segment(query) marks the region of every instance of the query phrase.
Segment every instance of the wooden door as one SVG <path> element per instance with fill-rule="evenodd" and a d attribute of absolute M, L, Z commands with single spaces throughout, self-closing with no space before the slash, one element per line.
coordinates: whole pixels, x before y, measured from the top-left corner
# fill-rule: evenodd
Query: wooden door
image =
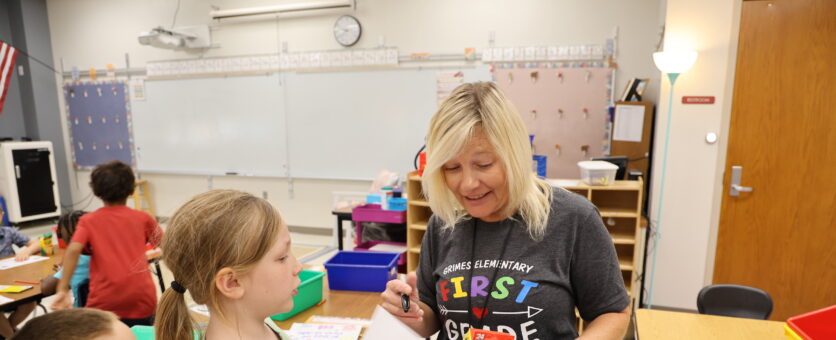
<path fill-rule="evenodd" d="M 753 286 L 766 290 L 774 300 L 773 320 L 785 320 L 789 317 L 836 303 L 836 0 L 776 0 L 743 2 L 727 160 L 725 169 L 723 198 L 713 279 L 714 283 L 733 283 Z M 754 191 L 735 197 L 728 196 L 731 166 L 743 166 L 741 186 L 753 187 Z"/>

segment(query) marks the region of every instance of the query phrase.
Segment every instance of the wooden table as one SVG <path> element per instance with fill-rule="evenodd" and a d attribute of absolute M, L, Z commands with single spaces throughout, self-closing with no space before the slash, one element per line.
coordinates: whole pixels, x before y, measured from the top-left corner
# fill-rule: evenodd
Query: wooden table
<path fill-rule="evenodd" d="M 332 210 L 332 214 L 337 217 L 337 221 L 336 228 L 337 236 L 338 250 L 343 250 L 343 222 L 352 220 L 352 207 L 348 207 Z"/>
<path fill-rule="evenodd" d="M 784 332 L 784 322 L 719 316 L 656 310 L 640 309 L 636 312 L 636 322 L 638 330 L 637 340 L 676 339 L 748 339 L 767 340 L 772 339 L 781 340 L 786 339 Z"/>
<path fill-rule="evenodd" d="M 45 277 L 53 275 L 56 273 L 53 268 L 56 261 L 60 261 L 60 255 L 54 255 L 45 260 L 5 270 L 0 270 L 0 285 L 30 285 L 17 282 L 15 280 L 38 282 Z M 44 297 L 39 284 L 32 284 L 33 288 L 20 293 L 0 293 L 0 295 L 16 300 L 4 304 L 0 304 L 0 308 L 5 309 L 9 309 L 23 303 L 35 301 Z M 161 291 L 165 289 L 159 263 L 161 253 L 158 248 L 146 253 L 149 263 L 155 265 L 156 271 L 151 270 L 151 272 L 157 275 Z M 12 256 L 6 258 L 12 258 Z"/>
<path fill-rule="evenodd" d="M 370 319 L 376 307 L 381 301 L 380 293 L 374 292 L 345 291 L 329 290 L 327 280 L 327 275 L 323 279 L 323 296 L 325 302 L 305 310 L 284 321 L 274 321 L 281 328 L 287 330 L 295 323 L 305 323 L 312 315 L 337 317 L 358 318 Z M 198 323 L 204 323 L 208 322 L 208 317 L 193 312 L 192 314 Z"/>
<path fill-rule="evenodd" d="M 55 262 L 55 255 L 45 260 L 5 270 L 0 270 L 0 285 L 30 285 L 15 282 L 15 280 L 38 282 L 43 278 L 54 273 L 53 266 Z M 8 310 L 20 304 L 38 300 L 42 297 L 41 288 L 39 284 L 32 284 L 33 288 L 20 293 L 2 293 L 0 295 L 15 300 L 4 304 L 0 304 L 0 308 Z M 12 258 L 12 256 L 6 258 Z"/>

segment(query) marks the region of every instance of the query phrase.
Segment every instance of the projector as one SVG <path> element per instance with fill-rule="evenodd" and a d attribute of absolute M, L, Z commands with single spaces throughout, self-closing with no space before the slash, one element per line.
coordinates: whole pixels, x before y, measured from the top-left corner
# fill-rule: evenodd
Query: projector
<path fill-rule="evenodd" d="M 174 49 L 189 48 L 206 48 L 211 46 L 211 39 L 208 26 L 197 26 L 183 27 L 169 30 L 162 27 L 157 27 L 145 32 L 141 32 L 138 37 L 139 44 L 152 46 L 160 48 Z"/>

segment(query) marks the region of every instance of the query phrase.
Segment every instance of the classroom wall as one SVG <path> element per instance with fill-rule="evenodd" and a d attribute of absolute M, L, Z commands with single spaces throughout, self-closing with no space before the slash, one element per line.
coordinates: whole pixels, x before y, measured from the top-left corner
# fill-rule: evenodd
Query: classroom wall
<path fill-rule="evenodd" d="M 11 76 L 2 114 L 0 114 L 0 137 L 11 137 L 17 139 L 26 135 L 23 113 L 20 94 L 20 87 L 16 70 Z M 0 1 L 0 40 L 8 43 L 13 44 L 11 23 L 10 20 L 9 1 Z"/>
<path fill-rule="evenodd" d="M 377 47 L 381 38 L 389 46 L 397 46 L 401 52 L 461 53 L 465 47 L 487 47 L 490 31 L 495 31 L 495 46 L 517 46 L 521 45 L 603 43 L 611 37 L 615 26 L 620 28 L 616 94 L 621 92 L 629 77 L 646 77 L 652 79 L 646 94 L 649 100 L 655 101 L 660 78 L 650 58 L 659 39 L 659 1 L 575 0 L 546 1 L 538 0 L 505 1 L 445 0 L 419 1 L 358 0 L 355 14 L 363 26 L 363 36 L 356 47 L 362 48 Z M 147 61 L 195 57 L 201 53 L 164 50 L 137 44 L 137 33 L 159 25 L 170 27 L 178 0 L 129 1 L 125 0 L 47 0 L 55 63 L 70 68 L 77 65 L 82 70 L 92 67 L 101 68 L 110 63 L 123 68 L 126 52 L 132 67 L 143 67 Z M 331 28 L 338 13 L 319 16 L 277 19 L 224 21 L 213 30 L 213 41 L 220 47 L 201 52 L 206 56 L 242 55 L 277 52 L 284 41 L 290 51 L 341 49 L 332 36 Z M 213 179 L 214 187 L 226 186 L 245 189 L 259 195 L 266 189 L 269 199 L 283 211 L 290 225 L 326 228 L 332 228 L 334 220 L 330 213 L 331 191 L 366 191 L 371 183 L 367 181 L 295 180 L 291 183 L 284 179 L 230 178 L 219 177 Z M 151 182 L 158 215 L 168 216 L 188 197 L 208 188 L 206 176 L 148 175 L 142 175 Z M 225 9 L 268 5 L 293 1 L 219 0 L 213 1 L 181 0 L 176 27 L 211 23 L 208 14 L 210 5 Z M 77 202 L 86 197 L 89 172 L 77 171 L 74 197 Z"/>
<path fill-rule="evenodd" d="M 679 77 L 675 86 L 663 210 L 654 285 L 653 306 L 696 310 L 696 297 L 701 287 L 711 284 L 721 201 L 725 190 L 722 185 L 731 107 L 741 1 L 709 0 L 696 2 L 685 0 L 668 0 L 667 5 L 665 45 L 670 47 L 677 46 L 696 50 L 699 54 L 694 67 Z M 653 188 L 651 216 L 655 218 L 661 173 L 663 143 L 668 101 L 669 86 L 666 80 L 659 96 L 654 164 Z M 708 95 L 717 97 L 714 105 L 681 105 L 682 95 Z M 705 134 L 712 131 L 720 135 L 717 144 L 705 143 Z M 648 269 L 648 277 L 653 276 Z"/>
<path fill-rule="evenodd" d="M 614 26 L 620 28 L 616 94 L 630 77 L 652 77 L 648 98 L 658 103 L 657 136 L 661 136 L 667 104 L 667 82 L 659 87 L 660 76 L 649 57 L 657 42 L 660 19 L 666 22 L 668 45 L 683 41 L 701 53 L 694 68 L 681 76 L 677 84 L 672 125 L 662 231 L 655 281 L 654 306 L 694 310 L 697 291 L 711 281 L 718 220 L 730 109 L 740 1 L 712 0 L 693 2 L 684 0 L 654 1 L 467 1 L 404 1 L 358 0 L 357 16 L 363 24 L 364 35 L 357 47 L 374 47 L 383 35 L 386 45 L 397 46 L 404 52 L 458 52 L 464 47 L 485 47 L 491 30 L 496 31 L 496 45 L 598 43 L 609 37 Z M 132 67 L 140 67 L 151 60 L 193 57 L 198 54 L 157 49 L 136 44 L 136 33 L 158 25 L 170 26 L 176 0 L 127 1 L 79 0 L 47 0 L 55 62 L 84 69 L 112 63 L 122 68 L 125 53 L 129 53 Z M 336 14 L 328 16 L 280 19 L 277 27 L 275 19 L 247 21 L 216 26 L 213 40 L 221 46 L 204 52 L 208 56 L 273 53 L 279 49 L 280 41 L 286 41 L 290 51 L 338 49 L 329 31 Z M 213 186 L 242 188 L 259 195 L 266 189 L 270 200 L 282 209 L 290 225 L 330 228 L 334 221 L 327 212 L 331 202 L 331 190 L 364 191 L 370 183 L 359 181 L 294 180 L 292 199 L 288 181 L 280 179 L 222 178 L 213 179 Z M 207 178 L 198 176 L 145 175 L 151 182 L 158 215 L 167 216 L 186 198 L 209 187 Z M 208 1 L 182 0 L 177 26 L 208 23 Z M 684 94 L 717 96 L 715 105 L 682 106 L 676 98 Z M 77 171 L 72 192 L 76 201 L 86 197 L 89 172 Z M 279 3 L 275 1 L 218 1 L 211 2 L 221 8 L 234 8 Z M 718 144 L 710 145 L 704 143 L 705 133 L 714 131 L 720 135 Z M 656 170 L 661 166 L 661 144 L 656 144 Z M 660 174 L 658 170 L 651 180 L 657 189 Z M 90 208 L 99 206 L 95 199 Z M 652 200 L 651 211 L 657 202 Z"/>
<path fill-rule="evenodd" d="M 45 0 L 12 0 L 2 2 L 8 19 L 10 37 L 9 42 L 20 51 L 16 60 L 15 69 L 9 91 L 14 110 L 7 120 L 0 121 L 1 126 L 7 122 L 11 125 L 3 128 L 1 137 L 29 137 L 35 140 L 51 141 L 53 145 L 53 157 L 55 161 L 56 175 L 61 205 L 70 205 L 72 194 L 69 188 L 70 179 L 67 153 L 65 148 L 64 129 L 60 119 L 57 97 L 56 75 L 52 68 L 52 52 Z M 41 61 L 44 65 L 30 58 L 26 54 Z"/>

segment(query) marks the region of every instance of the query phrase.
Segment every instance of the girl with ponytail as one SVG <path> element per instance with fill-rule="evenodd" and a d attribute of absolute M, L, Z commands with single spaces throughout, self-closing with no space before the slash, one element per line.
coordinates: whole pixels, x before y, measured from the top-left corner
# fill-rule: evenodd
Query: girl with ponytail
<path fill-rule="evenodd" d="M 158 306 L 155 325 L 156 340 L 192 340 L 195 327 L 183 296 L 188 292 L 196 303 L 208 305 L 211 317 L 202 339 L 288 339 L 267 316 L 289 311 L 293 308 L 292 296 L 297 294 L 301 266 L 290 250 L 290 234 L 278 211 L 266 201 L 243 192 L 232 190 L 214 190 L 196 196 L 179 208 L 169 221 L 162 247 L 164 260 L 174 275 L 174 280 L 162 296 Z"/>

